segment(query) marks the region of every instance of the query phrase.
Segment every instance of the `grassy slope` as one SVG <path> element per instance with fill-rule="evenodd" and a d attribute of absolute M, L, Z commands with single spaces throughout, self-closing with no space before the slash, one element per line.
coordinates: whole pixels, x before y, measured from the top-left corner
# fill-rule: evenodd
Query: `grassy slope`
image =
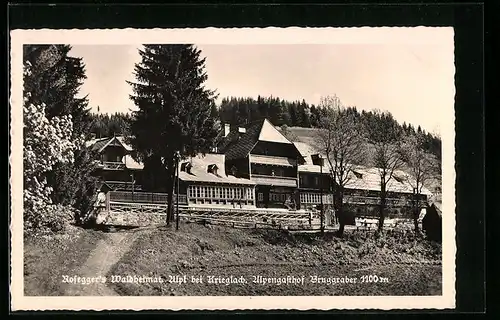
<path fill-rule="evenodd" d="M 320 238 L 316 236 L 291 236 L 277 231 L 247 230 L 216 226 L 206 227 L 195 224 L 182 224 L 179 231 L 160 229 L 137 240 L 130 251 L 114 266 L 108 275 L 152 275 L 161 276 L 168 280 L 170 275 L 204 276 L 204 284 L 153 284 L 126 284 L 120 283 L 110 284 L 115 291 L 122 295 L 441 295 L 441 262 L 440 247 L 426 242 L 415 242 L 406 238 L 386 238 L 384 247 L 378 240 L 379 248 L 373 239 L 364 239 L 362 235 L 350 236 L 342 241 L 332 237 Z M 244 285 L 216 285 L 205 283 L 208 275 L 244 277 L 250 282 L 253 276 L 261 275 L 267 277 L 306 276 L 306 285 L 259 285 L 251 283 Z M 326 277 L 357 277 L 375 275 L 389 278 L 388 283 L 324 284 L 313 284 L 308 281 L 308 277 L 314 275 Z"/>
<path fill-rule="evenodd" d="M 62 279 L 62 275 L 75 275 L 78 270 L 86 261 L 88 256 L 95 247 L 98 241 L 103 238 L 102 232 L 81 229 L 74 227 L 70 227 L 64 234 L 53 236 L 49 238 L 40 237 L 24 239 L 24 291 L 26 296 L 55 296 L 64 294 Z"/>

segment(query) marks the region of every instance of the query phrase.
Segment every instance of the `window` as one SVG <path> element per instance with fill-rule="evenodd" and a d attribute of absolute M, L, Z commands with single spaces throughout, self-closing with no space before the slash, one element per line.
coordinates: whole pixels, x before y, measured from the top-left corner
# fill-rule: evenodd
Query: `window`
<path fill-rule="evenodd" d="M 209 166 L 208 164 L 207 171 L 209 173 L 213 173 L 211 174 L 217 175 L 218 166 L 215 164 L 210 164 Z"/>
<path fill-rule="evenodd" d="M 314 185 L 317 186 L 319 185 L 319 177 L 315 176 L 317 177 L 314 177 Z"/>
<path fill-rule="evenodd" d="M 304 177 L 303 176 L 299 176 L 299 184 L 301 187 L 304 183 L 304 178 L 303 180 Z"/>
<path fill-rule="evenodd" d="M 189 173 L 191 173 L 191 168 L 192 166 L 190 162 L 186 162 L 182 163 L 180 168 L 182 172 L 183 171 Z"/>
<path fill-rule="evenodd" d="M 258 193 L 258 201 L 263 201 L 263 193 L 259 192 L 261 193 Z"/>
<path fill-rule="evenodd" d="M 352 171 L 353 173 L 356 177 L 356 178 L 361 179 L 362 179 L 362 174 L 356 171 Z"/>
<path fill-rule="evenodd" d="M 254 195 L 253 188 L 248 188 L 247 191 L 248 189 L 248 194 L 249 194 L 248 198 L 249 200 L 253 200 L 254 199 Z"/>
<path fill-rule="evenodd" d="M 403 183 L 404 179 L 403 177 L 397 175 L 393 175 L 394 178 L 397 182 L 402 183 Z"/>

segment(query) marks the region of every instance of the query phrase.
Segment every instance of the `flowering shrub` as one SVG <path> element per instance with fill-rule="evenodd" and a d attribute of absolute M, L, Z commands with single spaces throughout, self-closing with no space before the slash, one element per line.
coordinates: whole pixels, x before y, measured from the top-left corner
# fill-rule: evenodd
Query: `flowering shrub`
<path fill-rule="evenodd" d="M 25 96 L 23 108 L 24 132 L 23 150 L 24 182 L 24 214 L 25 228 L 30 229 L 44 227 L 53 228 L 62 215 L 66 218 L 67 212 L 58 206 L 52 206 L 50 195 L 53 189 L 47 184 L 46 173 L 51 170 L 56 163 L 65 163 L 72 162 L 76 144 L 71 138 L 73 128 L 71 116 L 54 117 L 49 120 L 45 115 L 45 105 L 35 105 L 28 102 L 30 96 L 30 92 L 25 92 Z M 26 63 L 25 74 L 29 75 L 30 64 Z"/>

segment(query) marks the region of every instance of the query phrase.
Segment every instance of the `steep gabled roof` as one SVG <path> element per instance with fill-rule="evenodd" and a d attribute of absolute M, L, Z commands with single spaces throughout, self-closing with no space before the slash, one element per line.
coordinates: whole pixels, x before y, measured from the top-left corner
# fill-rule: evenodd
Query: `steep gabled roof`
<path fill-rule="evenodd" d="M 260 132 L 258 139 L 260 141 L 264 141 L 278 143 L 292 144 L 292 142 L 290 141 L 275 127 L 271 123 L 268 119 L 264 119 Z"/>
<path fill-rule="evenodd" d="M 86 146 L 92 150 L 94 151 L 99 150 L 104 146 L 108 144 L 112 138 L 106 137 L 104 138 L 93 139 L 91 140 L 86 142 Z"/>
<path fill-rule="evenodd" d="M 236 130 L 231 131 L 226 138 L 227 143 L 224 147 L 225 155 L 227 160 L 237 159 L 246 157 L 251 151 L 258 142 L 260 132 L 262 127 L 263 121 L 259 120 L 251 123 L 246 127 L 246 133 L 241 134 Z"/>
<path fill-rule="evenodd" d="M 225 151 L 226 159 L 228 160 L 244 158 L 252 151 L 256 144 L 260 141 L 295 145 L 290 141 L 267 119 L 263 119 L 252 122 L 246 126 L 246 133 L 239 133 L 238 130 L 232 130 L 225 139 L 227 141 L 222 144 L 221 151 Z"/>
<path fill-rule="evenodd" d="M 132 147 L 128 145 L 125 141 L 124 137 L 119 136 L 121 137 L 109 137 L 91 140 L 86 143 L 87 147 L 94 151 L 101 152 L 109 145 L 114 142 L 118 142 L 124 149 L 128 151 L 132 151 Z"/>

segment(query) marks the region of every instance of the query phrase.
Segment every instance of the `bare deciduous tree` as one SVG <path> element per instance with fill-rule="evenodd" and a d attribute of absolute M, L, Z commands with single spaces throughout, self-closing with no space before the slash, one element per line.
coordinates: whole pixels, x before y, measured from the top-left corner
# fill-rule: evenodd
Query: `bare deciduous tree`
<path fill-rule="evenodd" d="M 421 136 L 408 135 L 404 137 L 402 147 L 402 155 L 407 167 L 410 176 L 408 181 L 414 190 L 413 209 L 413 216 L 415 231 L 419 232 L 418 220 L 421 207 L 422 190 L 425 184 L 439 173 L 439 165 L 436 157 L 424 151 L 424 142 Z"/>
<path fill-rule="evenodd" d="M 387 186 L 393 177 L 395 171 L 401 169 L 404 163 L 403 161 L 401 144 L 401 133 L 398 127 L 397 123 L 389 112 L 375 111 L 376 116 L 384 120 L 371 123 L 365 125 L 368 141 L 374 146 L 374 151 L 371 159 L 373 164 L 378 170 L 380 177 L 380 191 L 379 214 L 379 219 L 378 230 L 382 232 L 386 213 L 387 201 Z"/>
<path fill-rule="evenodd" d="M 320 106 L 325 108 L 325 115 L 319 120 L 320 129 L 317 134 L 316 139 L 316 146 L 320 152 L 325 156 L 330 168 L 330 175 L 335 184 L 334 201 L 334 207 L 340 224 L 338 235 L 343 236 L 346 219 L 343 208 L 344 196 L 344 188 L 352 177 L 352 171 L 356 165 L 360 163 L 365 154 L 364 141 L 362 131 L 363 129 L 354 113 L 344 107 L 337 96 L 329 96 L 321 99 Z"/>

